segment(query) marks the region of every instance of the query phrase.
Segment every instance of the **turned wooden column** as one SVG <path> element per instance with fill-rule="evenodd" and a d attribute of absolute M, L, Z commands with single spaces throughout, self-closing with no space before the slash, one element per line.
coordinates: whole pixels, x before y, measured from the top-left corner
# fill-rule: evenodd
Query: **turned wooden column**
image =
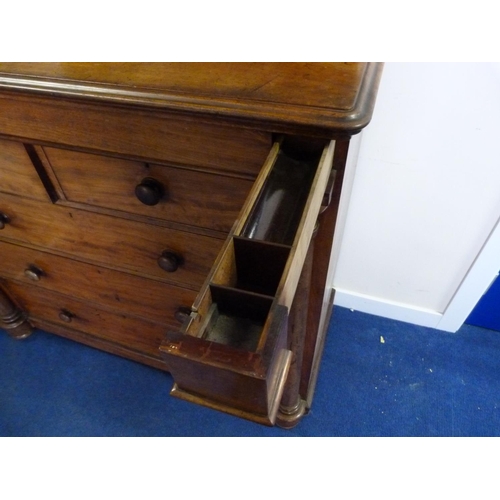
<path fill-rule="evenodd" d="M 32 333 L 33 329 L 27 320 L 27 314 L 16 306 L 10 299 L 0 286 L 0 327 L 5 329 L 10 336 L 17 339 L 23 339 L 27 337 Z"/>
<path fill-rule="evenodd" d="M 303 267 L 292 306 L 290 312 L 288 322 L 288 349 L 292 351 L 292 359 L 286 384 L 279 409 L 276 422 L 278 426 L 288 429 L 297 425 L 305 413 L 306 409 L 306 402 L 302 398 L 300 394 L 301 377 L 303 361 L 304 343 L 307 326 L 308 314 L 307 305 L 309 301 L 309 295 L 311 279 L 314 248 L 314 234 L 309 245 L 308 252 Z"/>

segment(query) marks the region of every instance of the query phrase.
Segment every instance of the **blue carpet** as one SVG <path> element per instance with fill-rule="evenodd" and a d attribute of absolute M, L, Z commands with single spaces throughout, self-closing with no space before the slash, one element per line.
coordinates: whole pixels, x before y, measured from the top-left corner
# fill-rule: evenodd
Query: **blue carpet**
<path fill-rule="evenodd" d="M 262 426 L 169 397 L 172 380 L 169 374 L 39 331 L 24 341 L 15 341 L 0 331 L 0 436 L 330 436 L 500 436 L 500 333 L 468 325 L 453 334 L 394 321 L 336 307 L 330 327 L 312 411 L 295 429 L 289 431 Z"/>

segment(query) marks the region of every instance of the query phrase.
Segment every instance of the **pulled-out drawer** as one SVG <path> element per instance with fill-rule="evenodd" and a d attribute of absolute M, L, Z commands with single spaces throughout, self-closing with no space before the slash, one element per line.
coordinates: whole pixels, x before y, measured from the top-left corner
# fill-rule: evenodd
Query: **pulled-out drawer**
<path fill-rule="evenodd" d="M 292 158 L 280 149 L 279 143 L 274 146 L 243 208 L 239 218 L 230 234 L 192 308 L 192 312 L 180 331 L 169 332 L 161 347 L 168 368 L 175 380 L 172 395 L 272 426 L 275 421 L 292 356 L 287 344 L 287 320 L 330 176 L 333 161 L 334 145 L 333 140 L 319 153 L 302 159 Z"/>
<path fill-rule="evenodd" d="M 230 230 L 253 183 L 251 179 L 166 166 L 89 154 L 68 150 L 44 147 L 38 149 L 40 156 L 48 159 L 48 168 L 52 170 L 62 190 L 62 194 L 68 201 L 126 212 L 144 216 L 227 232 Z"/>

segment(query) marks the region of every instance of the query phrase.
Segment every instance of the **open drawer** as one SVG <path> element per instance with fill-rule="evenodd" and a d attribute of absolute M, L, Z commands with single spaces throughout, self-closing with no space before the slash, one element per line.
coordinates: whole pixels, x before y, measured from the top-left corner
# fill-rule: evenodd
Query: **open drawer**
<path fill-rule="evenodd" d="M 319 151 L 301 158 L 291 154 L 278 143 L 274 145 L 252 189 L 181 330 L 168 333 L 160 348 L 164 360 L 175 381 L 171 395 L 269 425 L 274 425 L 293 354 L 288 347 L 288 318 L 308 249 L 331 173 L 335 143 L 332 141 Z"/>

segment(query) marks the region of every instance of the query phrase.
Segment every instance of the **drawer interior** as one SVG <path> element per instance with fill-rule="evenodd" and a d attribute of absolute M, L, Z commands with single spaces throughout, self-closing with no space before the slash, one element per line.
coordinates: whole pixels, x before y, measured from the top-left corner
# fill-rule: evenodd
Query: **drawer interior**
<path fill-rule="evenodd" d="M 298 160 L 287 155 L 277 146 L 271 154 L 245 203 L 240 216 L 227 239 L 181 331 L 168 333 L 161 349 L 176 383 L 172 394 L 190 400 L 201 398 L 199 402 L 231 413 L 243 411 L 266 415 L 263 421 L 273 422 L 291 357 L 287 348 L 287 329 L 288 315 L 331 171 L 334 147 L 333 141 L 316 156 Z M 241 394 L 235 396 L 235 387 L 240 387 Z"/>
<path fill-rule="evenodd" d="M 266 331 L 266 321 L 272 309 L 290 257 L 299 226 L 314 177 L 318 168 L 319 157 L 302 161 L 293 160 L 280 150 L 273 165 L 241 229 L 229 239 L 222 257 L 210 281 L 203 307 L 204 322 L 197 326 L 196 337 L 256 352 Z"/>
<path fill-rule="evenodd" d="M 268 176 L 255 204 L 254 204 L 241 232 L 242 236 L 262 241 L 292 245 L 296 233 L 318 164 L 319 157 L 315 155 L 306 159 L 297 160 L 280 151 L 273 167 Z"/>
<path fill-rule="evenodd" d="M 205 322 L 202 328 L 202 337 L 206 340 L 215 342 L 250 351 L 256 351 L 261 332 L 272 305 L 272 298 L 264 295 L 250 293 L 235 289 L 215 285 L 211 285 L 210 290 L 212 301 L 209 311 L 206 315 Z"/>

